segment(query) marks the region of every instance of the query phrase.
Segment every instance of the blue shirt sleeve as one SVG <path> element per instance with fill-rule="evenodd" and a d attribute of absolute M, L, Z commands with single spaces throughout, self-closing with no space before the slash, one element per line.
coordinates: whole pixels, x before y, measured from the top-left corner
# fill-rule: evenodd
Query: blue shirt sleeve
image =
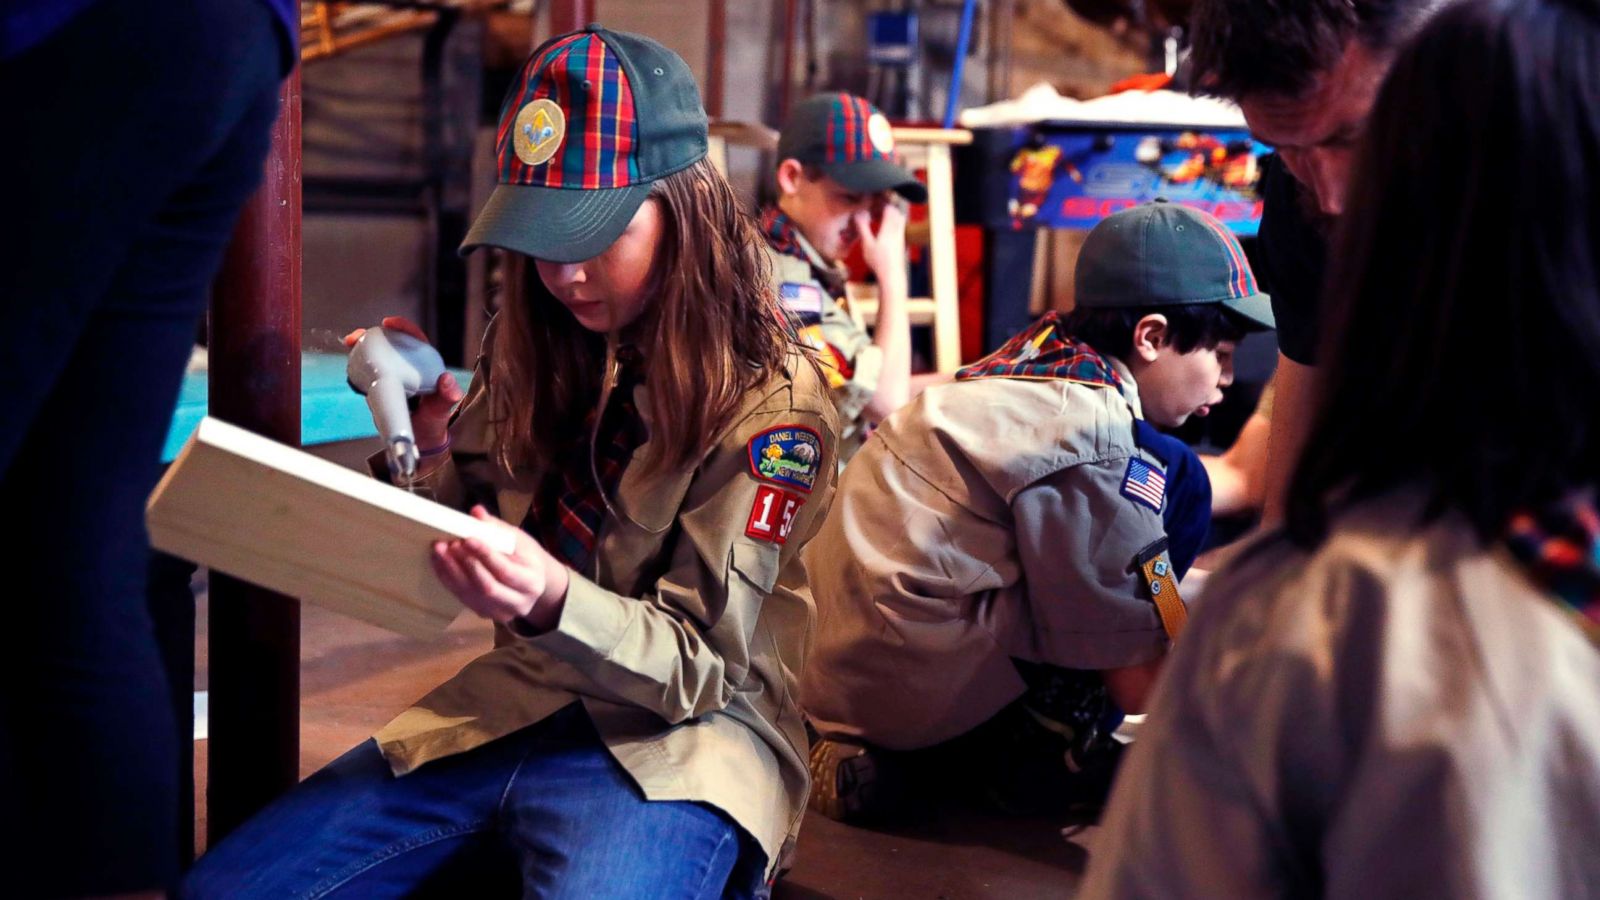
<path fill-rule="evenodd" d="M 1209 531 L 1211 516 L 1212 494 L 1208 476 L 1197 455 L 1183 441 L 1161 432 L 1144 420 L 1135 420 L 1135 440 L 1138 445 L 1162 461 L 1166 468 L 1166 495 L 1162 516 L 1168 539 L 1170 558 L 1180 579 L 1185 575 L 1203 546 Z"/>

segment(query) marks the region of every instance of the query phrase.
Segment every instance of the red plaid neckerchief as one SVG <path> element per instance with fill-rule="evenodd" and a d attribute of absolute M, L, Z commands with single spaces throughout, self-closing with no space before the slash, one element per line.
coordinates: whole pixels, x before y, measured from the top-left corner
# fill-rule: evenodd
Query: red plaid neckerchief
<path fill-rule="evenodd" d="M 1121 389 L 1121 379 L 1105 357 L 1087 344 L 1077 341 L 1061 329 L 1059 312 L 1052 311 L 1043 315 L 1032 325 L 1010 339 L 990 356 L 957 371 L 956 380 L 988 378 L 1060 379 Z"/>
<path fill-rule="evenodd" d="M 768 206 L 761 211 L 761 227 L 770 247 L 781 254 L 799 259 L 810 264 L 810 260 L 798 240 L 798 232 L 791 219 L 776 206 Z"/>
<path fill-rule="evenodd" d="M 818 265 L 801 243 L 800 233 L 791 219 L 776 206 L 769 206 L 762 210 L 761 221 L 762 230 L 770 247 L 778 253 L 798 259 L 810 267 L 812 275 L 837 302 L 845 295 L 845 280 L 840 271 Z"/>
<path fill-rule="evenodd" d="M 1505 538 L 1506 545 L 1531 578 L 1576 622 L 1592 643 L 1600 647 L 1600 516 L 1592 500 L 1575 494 L 1561 502 L 1540 509 L 1521 512 L 1512 517 Z"/>
<path fill-rule="evenodd" d="M 591 572 L 596 539 L 607 511 L 606 498 L 613 497 L 633 454 L 646 438 L 646 430 L 633 398 L 634 387 L 642 382 L 642 366 L 636 350 L 622 347 L 618 352 L 620 372 L 594 445 L 593 470 L 590 458 L 590 436 L 593 431 L 595 412 L 591 411 L 580 434 L 575 435 L 537 492 L 523 527 L 553 553 L 581 574 Z M 594 474 L 601 479 L 596 485 Z"/>

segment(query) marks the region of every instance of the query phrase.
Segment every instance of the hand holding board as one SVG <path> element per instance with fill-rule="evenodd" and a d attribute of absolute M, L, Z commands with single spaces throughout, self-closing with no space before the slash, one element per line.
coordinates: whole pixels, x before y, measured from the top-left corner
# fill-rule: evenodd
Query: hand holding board
<path fill-rule="evenodd" d="M 479 537 L 500 551 L 511 552 L 506 536 L 467 515 L 209 416 L 202 421 L 147 503 L 147 523 L 152 544 L 159 549 L 276 591 L 410 636 L 437 636 L 464 608 L 438 581 L 429 564 L 429 545 L 436 540 Z"/>

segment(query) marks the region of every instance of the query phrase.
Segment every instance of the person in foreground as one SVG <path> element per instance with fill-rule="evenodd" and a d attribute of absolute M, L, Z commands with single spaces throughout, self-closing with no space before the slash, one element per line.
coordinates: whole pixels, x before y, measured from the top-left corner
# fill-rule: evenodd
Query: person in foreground
<path fill-rule="evenodd" d="M 1348 277 L 1329 295 L 1325 390 L 1289 494 L 1287 529 L 1261 537 L 1211 582 L 1157 689 L 1150 718 L 1115 790 L 1082 896 L 1575 897 L 1600 894 L 1600 604 L 1600 205 L 1593 203 L 1600 162 L 1600 5 L 1594 0 L 1469 0 L 1446 10 L 1403 52 L 1379 97 L 1332 265 Z"/>

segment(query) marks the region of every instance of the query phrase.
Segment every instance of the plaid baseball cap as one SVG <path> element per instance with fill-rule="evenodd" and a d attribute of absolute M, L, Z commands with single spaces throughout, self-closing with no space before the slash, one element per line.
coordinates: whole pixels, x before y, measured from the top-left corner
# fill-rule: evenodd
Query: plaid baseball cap
<path fill-rule="evenodd" d="M 496 246 L 548 261 L 577 263 L 600 254 L 619 237 L 651 191 L 651 183 L 700 161 L 707 152 L 707 120 L 692 74 L 682 59 L 652 39 L 593 26 L 550 39 L 531 53 L 502 104 L 497 135 L 498 184 L 460 247 L 463 255 L 480 246 Z"/>
<path fill-rule="evenodd" d="M 1260 291 L 1252 269 L 1237 239 L 1219 219 L 1198 210 L 1160 200 L 1117 212 L 1101 221 L 1085 238 L 1075 271 L 1076 305 L 1091 308 L 1129 308 L 1219 303 L 1263 330 L 1276 327 L 1268 295 Z"/>
<path fill-rule="evenodd" d="M 846 93 L 814 95 L 796 106 L 780 136 L 778 151 L 778 160 L 793 158 L 803 163 L 818 165 L 826 175 L 850 190 L 870 194 L 892 189 L 911 202 L 921 203 L 927 200 L 927 188 L 901 165 L 888 119 L 866 100 Z"/>

